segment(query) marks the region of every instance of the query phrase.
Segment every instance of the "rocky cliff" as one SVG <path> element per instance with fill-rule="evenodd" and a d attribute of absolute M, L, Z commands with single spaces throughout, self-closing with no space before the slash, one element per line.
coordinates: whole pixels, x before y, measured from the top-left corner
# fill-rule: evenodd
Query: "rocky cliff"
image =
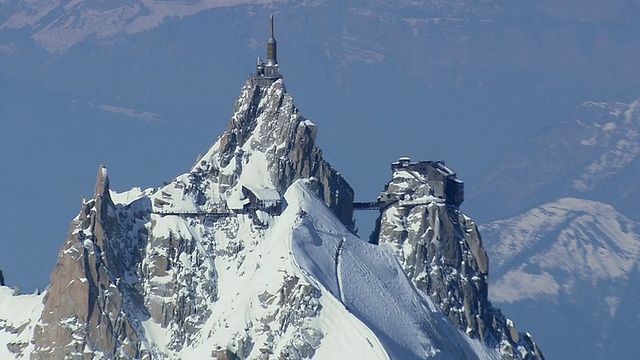
<path fill-rule="evenodd" d="M 60 358 L 80 358 L 98 352 L 109 358 L 142 356 L 141 343 L 137 332 L 139 317 L 137 313 L 131 313 L 141 304 L 142 298 L 138 272 L 147 236 L 144 224 L 149 220 L 148 207 L 140 206 L 143 198 L 124 206 L 112 202 L 106 168 L 100 167 L 93 198 L 83 203 L 81 213 L 73 220 L 69 234 L 61 249 L 56 266 L 51 275 L 51 281 L 44 299 L 45 306 L 40 323 L 34 331 L 35 350 L 31 358 L 41 359 Z"/>
<path fill-rule="evenodd" d="M 291 97 L 287 92 L 281 79 L 270 86 L 264 87 L 246 85 L 242 90 L 227 130 L 205 156 L 195 165 L 190 174 L 193 183 L 185 186 L 190 186 L 196 198 L 202 199 L 212 187 L 219 186 L 218 193 L 213 195 L 211 200 L 222 201 L 225 195 L 224 191 L 234 187 L 240 182 L 248 185 L 257 181 L 248 177 L 254 173 L 243 173 L 243 168 L 250 163 L 262 167 L 259 171 L 263 171 L 260 175 L 265 177 L 255 187 L 274 187 L 281 195 L 297 179 L 315 177 L 319 183 L 319 195 L 347 227 L 353 227 L 353 191 L 349 184 L 322 158 L 322 151 L 314 145 L 317 131 L 315 124 L 301 116 Z"/>
<path fill-rule="evenodd" d="M 493 307 L 488 299 L 489 260 L 476 225 L 455 206 L 447 205 L 443 199 L 432 196 L 432 191 L 425 176 L 415 171 L 400 170 L 393 172 L 393 179 L 387 186 L 381 197 L 396 200 L 383 208 L 372 240 L 378 243 L 392 245 L 405 272 L 419 290 L 433 299 L 454 324 L 472 338 L 477 338 L 489 346 L 499 348 L 504 359 L 544 359 L 530 334 L 517 331 L 513 322 L 503 316 L 499 310 Z"/>

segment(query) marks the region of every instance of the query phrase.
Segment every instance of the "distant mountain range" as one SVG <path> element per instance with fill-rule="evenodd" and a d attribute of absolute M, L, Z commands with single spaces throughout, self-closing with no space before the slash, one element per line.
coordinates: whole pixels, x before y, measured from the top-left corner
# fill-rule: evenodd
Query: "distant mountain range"
<path fill-rule="evenodd" d="M 209 0 L 181 1 L 136 0 L 128 1 L 98 2 L 82 0 L 78 1 L 52 1 L 48 2 L 28 1 L 4 1 L 5 18 L 1 28 L 12 29 L 30 29 L 33 41 L 48 52 L 54 54 L 60 54 L 90 37 L 107 40 L 119 35 L 140 33 L 157 27 L 167 19 L 187 17 L 209 9 L 231 7 L 242 5 L 266 5 L 278 2 L 273 0 L 252 1 L 242 0 L 214 1 Z M 4 51 L 11 51 L 9 47 Z"/>
<path fill-rule="evenodd" d="M 515 313 L 515 319 L 533 331 L 550 358 L 609 359 L 634 359 L 640 347 L 630 336 L 640 328 L 640 319 L 637 306 L 640 295 L 637 285 L 640 272 L 640 223 L 633 221 L 616 211 L 612 206 L 598 202 L 573 198 L 564 198 L 532 209 L 518 216 L 481 225 L 480 229 L 490 258 L 491 271 L 490 299 L 510 314 Z"/>
<path fill-rule="evenodd" d="M 502 214 L 525 210 L 540 203 L 566 196 L 584 197 L 612 204 L 620 211 L 636 220 L 640 218 L 640 181 L 640 99 L 630 103 L 605 103 L 585 102 L 570 119 L 553 126 L 521 146 L 495 167 L 483 181 L 474 186 L 470 196 L 477 202 L 492 201 L 494 209 L 487 209 L 485 215 L 490 218 Z"/>
<path fill-rule="evenodd" d="M 287 39 L 291 59 L 289 66 L 311 65 L 329 75 L 336 85 L 357 78 L 359 66 L 366 72 L 379 68 L 394 74 L 409 74 L 419 79 L 426 87 L 447 85 L 464 86 L 489 86 L 507 74 L 519 78 L 540 77 L 546 87 L 538 90 L 553 96 L 562 96 L 562 84 L 575 92 L 578 85 L 599 83 L 609 90 L 588 89 L 582 96 L 628 96 L 626 90 L 639 84 L 632 78 L 639 73 L 631 61 L 637 53 L 632 34 L 640 26 L 633 20 L 640 10 L 632 1 L 618 0 L 604 4 L 600 2 L 542 1 L 534 3 L 523 1 L 498 1 L 480 2 L 458 1 L 393 1 L 358 1 L 346 3 L 338 1 L 308 1 L 304 2 L 263 0 L 257 2 L 240 0 L 217 1 L 209 0 L 180 1 L 138 0 L 108 2 L 78 1 L 55 1 L 51 2 L 4 0 L 0 14 L 1 52 L 5 55 L 24 56 L 30 42 L 55 57 L 65 55 L 66 62 L 79 55 L 72 49 L 90 44 L 97 45 L 93 50 L 112 53 L 115 48 L 143 46 L 149 50 L 154 43 L 145 34 L 156 32 L 164 34 L 176 25 L 183 37 L 167 36 L 164 44 L 180 52 L 186 40 L 206 53 L 205 47 L 230 43 L 242 48 L 255 50 L 260 39 L 255 37 L 262 24 L 259 19 L 273 12 L 285 25 L 278 29 L 283 39 Z M 221 63 L 230 53 L 227 48 L 212 55 Z M 134 45 L 140 37 L 145 38 L 146 45 Z M 209 24 L 197 30 L 188 24 Z M 520 88 L 524 93 L 533 89 Z M 615 89 L 625 90 L 614 94 Z"/>

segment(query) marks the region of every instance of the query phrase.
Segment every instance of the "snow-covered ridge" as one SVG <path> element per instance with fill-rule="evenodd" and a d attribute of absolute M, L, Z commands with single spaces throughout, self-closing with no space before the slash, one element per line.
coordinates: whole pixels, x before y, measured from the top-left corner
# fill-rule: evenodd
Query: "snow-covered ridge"
<path fill-rule="evenodd" d="M 488 243 L 488 250 L 492 255 L 494 269 L 500 276 L 494 280 L 491 290 L 492 299 L 502 302 L 511 302 L 548 296 L 557 297 L 563 294 L 572 294 L 578 281 L 587 281 L 594 284 L 626 279 L 640 259 L 640 225 L 630 220 L 609 205 L 593 201 L 573 198 L 565 198 L 533 209 L 525 213 L 509 219 L 497 221 L 482 225 L 481 229 L 486 237 L 495 240 Z"/>
<path fill-rule="evenodd" d="M 582 123 L 579 118 L 576 122 L 588 132 L 579 142 L 584 147 L 598 147 L 603 149 L 591 162 L 586 165 L 573 181 L 573 187 L 579 191 L 593 190 L 595 186 L 605 180 L 621 172 L 625 167 L 636 159 L 640 153 L 640 98 L 629 104 L 619 103 L 602 103 L 588 102 L 582 105 L 586 108 L 600 108 L 606 113 L 593 123 Z"/>
<path fill-rule="evenodd" d="M 369 329 L 388 353 L 391 359 L 422 359 L 426 358 L 447 359 L 500 359 L 499 354 L 494 350 L 487 349 L 478 343 L 474 348 L 467 344 L 478 340 L 470 340 L 452 325 L 430 298 L 420 295 L 404 273 L 391 247 L 366 243 L 349 232 L 330 212 L 322 202 L 301 183 L 297 181 L 285 194 L 289 206 L 283 215 L 283 219 L 292 219 L 299 224 L 293 227 L 291 238 L 293 255 L 297 263 L 310 280 L 342 302 L 346 309 Z"/>
<path fill-rule="evenodd" d="M 14 295 L 14 290 L 4 286 L 0 286 L 0 358 L 5 359 L 28 359 L 34 347 L 32 340 L 35 326 L 39 318 L 43 308 L 43 299 L 46 294 Z"/>
<path fill-rule="evenodd" d="M 13 9 L 2 9 L 11 14 L 0 27 L 17 29 L 25 27 L 29 27 L 37 31 L 32 35 L 36 43 L 51 53 L 61 53 L 88 37 L 107 38 L 120 34 L 132 34 L 149 30 L 159 26 L 166 18 L 191 16 L 205 10 L 222 7 L 230 7 L 245 4 L 265 5 L 277 2 L 281 0 L 197 0 L 193 1 L 175 0 L 170 1 L 162 0 L 137 0 L 126 2 L 95 2 L 84 0 L 49 1 L 29 0 L 17 1 Z"/>
<path fill-rule="evenodd" d="M 143 190 L 139 187 L 135 187 L 127 191 L 121 192 L 117 192 L 110 189 L 110 197 L 114 204 L 119 204 L 125 206 L 129 205 L 137 200 L 150 196 L 154 192 L 153 189 L 147 189 Z"/>

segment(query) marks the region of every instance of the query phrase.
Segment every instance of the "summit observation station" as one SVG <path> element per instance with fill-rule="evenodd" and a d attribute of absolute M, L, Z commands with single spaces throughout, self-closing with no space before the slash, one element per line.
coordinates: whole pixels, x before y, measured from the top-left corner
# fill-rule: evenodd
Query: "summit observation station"
<path fill-rule="evenodd" d="M 252 86 L 265 87 L 269 86 L 279 79 L 283 77 L 279 71 L 279 66 L 277 60 L 277 42 L 274 36 L 274 19 L 272 15 L 270 18 L 270 36 L 267 43 L 267 56 L 266 61 L 258 58 L 256 66 L 256 73 L 249 75 L 249 78 Z"/>

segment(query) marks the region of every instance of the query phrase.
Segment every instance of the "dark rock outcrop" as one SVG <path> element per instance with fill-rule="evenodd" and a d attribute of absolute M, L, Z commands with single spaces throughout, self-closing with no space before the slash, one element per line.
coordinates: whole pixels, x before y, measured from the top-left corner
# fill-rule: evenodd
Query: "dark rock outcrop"
<path fill-rule="evenodd" d="M 401 171 L 396 173 L 386 189 L 387 197 L 398 199 L 383 210 L 377 224 L 376 242 L 393 246 L 406 273 L 420 291 L 431 298 L 460 330 L 490 346 L 499 349 L 504 359 L 544 359 L 529 333 L 517 333 L 514 324 L 493 307 L 488 299 L 488 258 L 475 224 L 455 207 L 447 205 L 444 200 L 430 196 L 429 186 L 419 173 Z"/>
<path fill-rule="evenodd" d="M 34 335 L 35 350 L 31 357 L 35 359 L 68 358 L 84 358 L 85 354 L 99 352 L 108 358 L 123 357 L 141 357 L 141 343 L 132 320 L 137 320 L 127 312 L 127 302 L 135 300 L 124 293 L 136 292 L 124 279 L 134 271 L 136 262 L 140 259 L 139 250 L 146 237 L 141 228 L 133 237 L 123 236 L 134 228 L 136 217 L 118 216 L 121 210 L 112 203 L 109 191 L 109 182 L 105 167 L 100 167 L 93 198 L 83 204 L 81 212 L 73 221 L 70 232 L 60 251 L 57 263 L 51 275 L 51 283 L 47 289 L 41 323 L 36 327 Z M 129 244 L 128 240 L 136 240 L 141 243 Z"/>
<path fill-rule="evenodd" d="M 244 158 L 251 152 L 265 153 L 267 170 L 271 181 L 281 195 L 297 179 L 314 177 L 319 181 L 318 194 L 348 228 L 353 228 L 353 190 L 340 174 L 323 159 L 322 152 L 315 144 L 317 130 L 315 124 L 301 116 L 293 102 L 293 98 L 287 93 L 283 81 L 279 80 L 267 87 L 251 86 L 250 81 L 244 86 L 236 103 L 234 114 L 228 125 L 228 129 L 219 139 L 210 152 L 195 165 L 191 172 L 191 177 L 194 181 L 194 186 L 200 194 L 194 197 L 202 197 L 207 187 L 202 180 L 208 179 L 221 185 L 221 191 L 231 188 L 236 184 L 246 162 Z M 231 165 L 235 166 L 237 170 L 226 174 L 220 170 Z"/>

